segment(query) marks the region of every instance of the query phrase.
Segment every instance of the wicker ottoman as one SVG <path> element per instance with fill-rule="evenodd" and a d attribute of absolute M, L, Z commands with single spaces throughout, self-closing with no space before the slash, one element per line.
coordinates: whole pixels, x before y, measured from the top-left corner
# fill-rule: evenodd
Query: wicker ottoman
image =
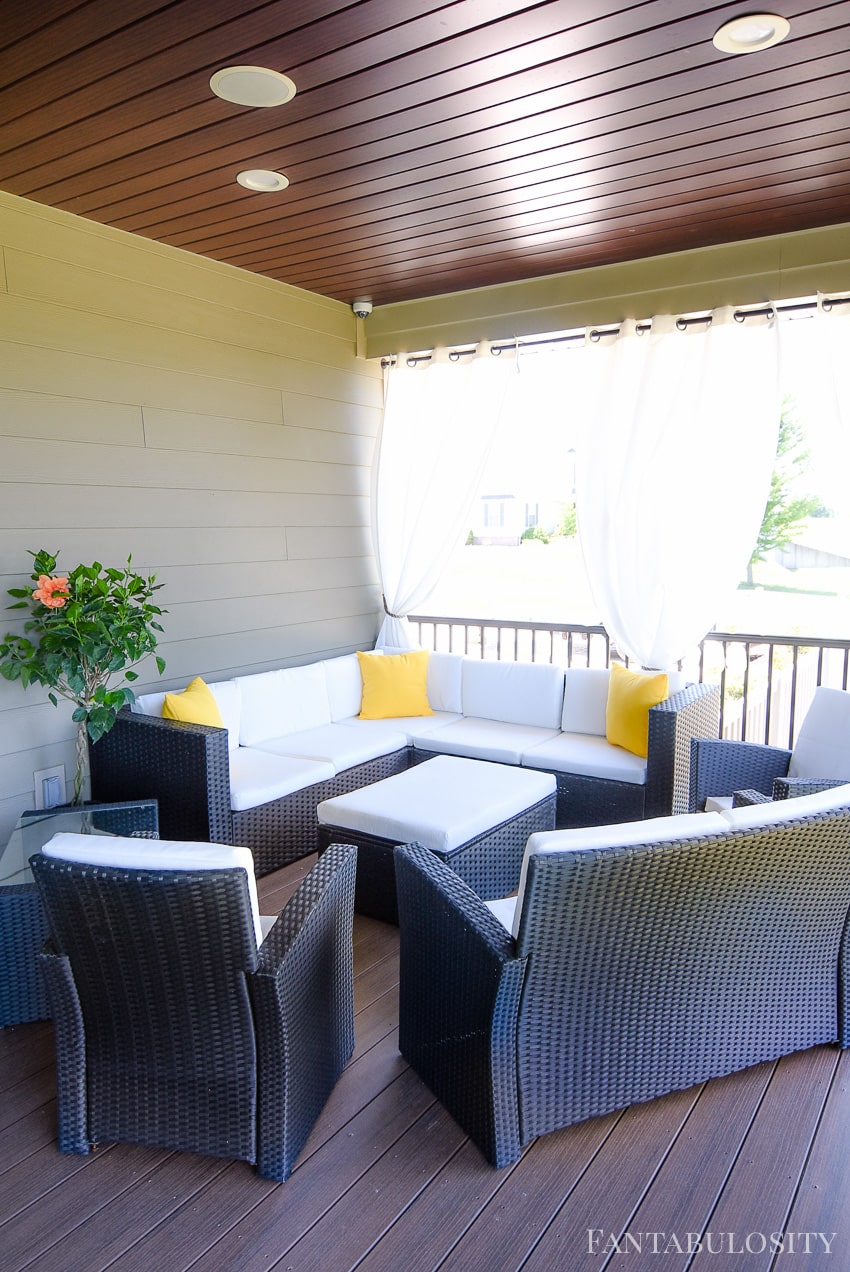
<path fill-rule="evenodd" d="M 555 827 L 556 785 L 554 775 L 535 770 L 452 756 L 438 756 L 379 782 L 321 802 L 317 808 L 320 854 L 333 842 L 357 844 L 359 850 L 355 902 L 356 911 L 391 922 L 398 922 L 393 854 L 399 844 L 418 841 L 439 855 L 484 899 L 502 897 L 517 888 L 524 848 L 530 833 Z"/>

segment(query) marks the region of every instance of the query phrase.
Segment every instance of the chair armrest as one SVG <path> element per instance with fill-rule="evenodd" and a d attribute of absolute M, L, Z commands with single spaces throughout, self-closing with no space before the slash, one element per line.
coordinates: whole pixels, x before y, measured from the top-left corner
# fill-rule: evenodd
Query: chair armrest
<path fill-rule="evenodd" d="M 720 691 L 718 686 L 692 682 L 649 710 L 649 723 L 644 817 L 653 817 L 688 811 L 691 754 L 690 747 L 692 738 L 716 739 L 719 731 L 720 709 Z"/>
<path fill-rule="evenodd" d="M 354 897 L 357 850 L 353 845 L 332 845 L 317 862 L 288 903 L 259 949 L 258 969 L 249 979 L 256 1024 L 258 1059 L 258 1172 L 269 1179 L 285 1180 L 354 1047 L 353 940 Z"/>
<path fill-rule="evenodd" d="M 226 729 L 148 716 L 122 708 L 111 730 L 90 747 L 92 798 L 101 801 L 131 800 L 144 796 L 158 799 L 160 835 L 167 839 L 232 843 L 229 764 Z"/>
<path fill-rule="evenodd" d="M 845 779 L 822 779 L 781 777 L 774 779 L 773 788 L 773 798 L 777 800 L 797 797 L 809 794 L 813 794 L 847 784 Z"/>
<path fill-rule="evenodd" d="M 448 866 L 419 844 L 398 847 L 395 856 L 399 912 L 400 948 L 399 1049 L 493 1165 L 500 1166 L 516 1159 L 521 1151 L 516 1038 L 517 1020 L 526 959 L 516 957 L 514 941 L 477 896 Z"/>
<path fill-rule="evenodd" d="M 84 1154 L 89 1152 L 86 1050 L 84 1026 L 79 999 L 68 957 L 59 954 L 52 939 L 48 938 L 44 943 L 38 957 L 45 983 L 52 1016 L 55 1041 L 58 1133 L 58 1145 L 61 1152 Z"/>
<path fill-rule="evenodd" d="M 772 797 L 773 778 L 786 775 L 791 755 L 790 750 L 761 744 L 723 739 L 695 739 L 691 741 L 689 812 L 703 811 L 707 797 L 732 795 L 736 790 L 753 789 Z"/>
<path fill-rule="evenodd" d="M 733 808 L 746 807 L 752 806 L 763 803 L 772 802 L 771 797 L 761 792 L 750 789 L 733 792 Z"/>

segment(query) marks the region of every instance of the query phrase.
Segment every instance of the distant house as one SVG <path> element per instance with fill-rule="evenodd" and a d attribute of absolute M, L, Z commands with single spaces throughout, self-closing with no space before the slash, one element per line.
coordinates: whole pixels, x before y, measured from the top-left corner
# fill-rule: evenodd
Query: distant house
<path fill-rule="evenodd" d="M 850 524 L 843 520 L 830 517 L 816 517 L 810 519 L 796 541 L 783 549 L 777 549 L 770 555 L 778 564 L 789 570 L 821 568 L 850 568 Z"/>
<path fill-rule="evenodd" d="M 486 494 L 481 497 L 473 515 L 472 537 L 474 544 L 514 546 L 519 544 L 525 531 L 537 525 L 551 531 L 557 527 L 561 513 L 561 504 L 553 501 L 542 501 L 513 494 Z"/>

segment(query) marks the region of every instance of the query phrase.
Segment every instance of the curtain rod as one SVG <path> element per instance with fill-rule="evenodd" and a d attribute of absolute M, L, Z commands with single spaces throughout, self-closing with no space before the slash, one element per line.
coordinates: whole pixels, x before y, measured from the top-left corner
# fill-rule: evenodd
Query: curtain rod
<path fill-rule="evenodd" d="M 502 351 L 561 343 L 582 342 L 587 338 L 595 343 L 604 336 L 619 334 L 621 323 L 608 326 L 545 338 L 526 340 L 520 339 L 492 343 L 490 347 L 491 355 L 498 356 Z M 816 301 L 801 301 L 786 304 L 766 305 L 751 309 L 736 309 L 732 317 L 740 323 L 751 317 L 770 317 L 775 314 L 812 311 L 818 308 Z M 676 328 L 682 332 L 692 325 L 711 324 L 712 314 L 706 314 L 676 319 Z M 850 296 L 842 297 L 824 298 L 820 304 L 827 313 L 835 306 L 850 304 Z M 448 357 L 452 361 L 459 361 L 460 357 L 476 352 L 477 345 L 450 350 Z M 432 352 L 407 356 L 406 362 L 409 367 L 432 359 Z M 640 335 L 651 329 L 651 320 L 637 322 L 636 329 Z M 397 355 L 381 359 L 381 367 L 393 366 Z"/>

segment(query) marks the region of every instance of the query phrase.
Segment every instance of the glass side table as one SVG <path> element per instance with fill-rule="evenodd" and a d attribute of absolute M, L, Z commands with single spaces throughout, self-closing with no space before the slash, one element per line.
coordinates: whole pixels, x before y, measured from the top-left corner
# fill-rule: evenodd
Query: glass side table
<path fill-rule="evenodd" d="M 46 921 L 29 865 L 29 859 L 55 834 L 61 832 L 89 833 L 97 835 L 158 838 L 158 805 L 155 799 L 122 802 L 59 807 L 22 813 L 0 858 L 0 1026 L 48 1018 L 49 1010 L 37 958 L 41 946 L 48 933 Z"/>

